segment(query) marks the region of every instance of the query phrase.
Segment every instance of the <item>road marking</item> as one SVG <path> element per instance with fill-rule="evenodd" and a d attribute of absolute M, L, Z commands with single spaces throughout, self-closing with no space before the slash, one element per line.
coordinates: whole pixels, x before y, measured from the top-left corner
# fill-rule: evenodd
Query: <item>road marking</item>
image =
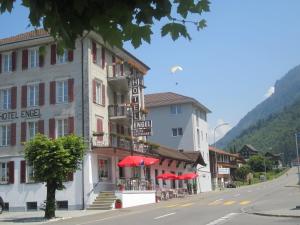
<path fill-rule="evenodd" d="M 230 205 L 231 205 L 235 203 L 237 201 L 226 201 L 226 203 L 225 201 L 223 205 L 227 205 L 225 206 Z"/>
<path fill-rule="evenodd" d="M 108 217 L 97 220 L 90 221 L 78 224 L 75 225 L 83 225 L 90 224 L 102 221 L 114 218 L 117 216 L 111 216 L 109 217 Z"/>
<path fill-rule="evenodd" d="M 246 205 L 250 203 L 252 201 L 250 201 L 244 200 L 246 201 L 242 201 L 241 200 L 240 205 Z"/>
<path fill-rule="evenodd" d="M 234 216 L 238 215 L 240 213 L 231 213 L 229 214 L 228 214 L 222 217 L 207 224 L 205 225 L 216 225 L 225 223 L 225 222 Z"/>
<path fill-rule="evenodd" d="M 253 191 L 251 190 L 246 191 L 249 193 L 250 193 Z"/>
<path fill-rule="evenodd" d="M 170 208 L 178 206 L 180 204 L 174 204 L 170 205 L 168 205 L 164 208 Z"/>
<path fill-rule="evenodd" d="M 234 195 L 234 197 L 237 197 L 241 195 L 242 194 L 238 194 Z"/>
<path fill-rule="evenodd" d="M 181 205 L 181 207 L 187 207 L 193 205 L 195 203 L 189 203 Z"/>
<path fill-rule="evenodd" d="M 208 204 L 209 205 L 216 205 L 220 204 L 223 199 L 219 199 L 217 200 L 216 200 Z"/>
<path fill-rule="evenodd" d="M 153 218 L 156 220 L 159 219 L 170 216 L 176 214 L 175 212 L 173 213 L 166 214 L 158 217 Z"/>

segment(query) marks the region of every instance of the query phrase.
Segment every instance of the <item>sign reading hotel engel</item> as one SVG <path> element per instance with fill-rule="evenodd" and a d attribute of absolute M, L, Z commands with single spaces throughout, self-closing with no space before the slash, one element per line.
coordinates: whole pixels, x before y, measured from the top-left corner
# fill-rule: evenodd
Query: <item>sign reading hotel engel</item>
<path fill-rule="evenodd" d="M 15 111 L 6 112 L 0 113 L 0 122 L 6 121 L 10 121 L 21 118 L 24 119 L 39 118 L 41 116 L 40 109 L 32 109 L 28 110 L 23 110 L 19 112 Z"/>

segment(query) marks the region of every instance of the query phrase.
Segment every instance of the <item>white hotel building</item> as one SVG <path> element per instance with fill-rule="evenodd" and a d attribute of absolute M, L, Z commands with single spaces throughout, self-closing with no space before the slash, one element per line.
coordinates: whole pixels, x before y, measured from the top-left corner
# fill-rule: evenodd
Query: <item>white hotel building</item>
<path fill-rule="evenodd" d="M 4 200 L 9 211 L 38 210 L 39 206 L 45 201 L 46 195 L 44 184 L 34 182 L 32 178 L 32 169 L 26 165 L 22 143 L 28 141 L 39 132 L 53 138 L 73 133 L 84 137 L 88 147 L 83 164 L 83 169 L 69 176 L 65 184 L 66 190 L 56 192 L 57 208 L 79 209 L 92 207 L 97 199 L 98 208 L 111 208 L 115 195 L 122 200 L 124 207 L 140 204 L 155 202 L 154 181 L 148 191 L 132 192 L 128 191 L 127 195 L 118 192 L 116 187 L 118 183 L 128 184 L 128 178 L 135 176 L 150 180 L 163 172 L 182 173 L 190 169 L 196 159 L 201 160 L 198 155 L 185 155 L 168 148 L 159 148 L 155 150 L 148 144 L 143 142 L 144 138 L 140 136 L 133 140 L 133 120 L 143 120 L 146 116 L 142 113 L 144 108 L 144 92 L 143 77 L 150 68 L 125 50 L 104 44 L 102 37 L 91 31 L 85 38 L 76 40 L 75 49 L 71 51 L 66 51 L 60 57 L 56 52 L 57 47 L 52 37 L 46 31 L 38 30 L 0 40 L 0 195 Z M 159 164 L 152 167 L 134 168 L 118 168 L 117 163 L 127 155 L 149 155 L 160 159 Z M 112 202 L 101 203 L 99 195 L 105 191 L 110 191 Z M 133 79 L 138 80 L 138 87 L 134 91 Z M 162 182 L 155 179 L 155 187 L 161 186 Z M 169 183 L 174 186 L 182 186 L 181 182 Z"/>

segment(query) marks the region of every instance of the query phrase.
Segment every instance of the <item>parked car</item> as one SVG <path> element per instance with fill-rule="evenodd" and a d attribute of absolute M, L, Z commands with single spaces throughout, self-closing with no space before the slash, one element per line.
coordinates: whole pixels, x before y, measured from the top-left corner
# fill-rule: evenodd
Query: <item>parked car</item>
<path fill-rule="evenodd" d="M 1 196 L 0 197 L 0 215 L 3 211 L 4 207 L 4 202 Z"/>
<path fill-rule="evenodd" d="M 227 183 L 226 187 L 229 188 L 236 188 L 237 186 L 234 182 L 230 182 L 228 183 Z"/>

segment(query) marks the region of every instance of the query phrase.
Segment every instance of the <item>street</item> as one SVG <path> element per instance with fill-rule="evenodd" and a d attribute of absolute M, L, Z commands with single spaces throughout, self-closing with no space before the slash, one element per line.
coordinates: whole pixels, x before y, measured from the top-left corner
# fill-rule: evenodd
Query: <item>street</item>
<path fill-rule="evenodd" d="M 276 212 L 280 213 L 291 212 L 295 215 L 300 216 L 299 210 L 289 210 L 296 207 L 297 204 L 300 205 L 300 189 L 295 185 L 297 180 L 295 167 L 286 174 L 275 180 L 250 186 L 209 193 L 203 193 L 197 196 L 193 196 L 182 199 L 174 199 L 156 204 L 130 208 L 126 209 L 109 211 L 104 213 L 53 222 L 50 224 L 75 225 L 82 225 L 86 224 L 93 225 L 99 224 L 110 225 L 122 224 L 127 225 L 143 224 L 148 225 L 152 224 L 175 225 L 179 224 L 190 225 L 209 225 L 228 224 L 235 225 L 243 224 L 247 225 L 254 224 L 300 224 L 300 218 L 267 216 L 254 215 L 250 213 L 271 212 Z"/>

